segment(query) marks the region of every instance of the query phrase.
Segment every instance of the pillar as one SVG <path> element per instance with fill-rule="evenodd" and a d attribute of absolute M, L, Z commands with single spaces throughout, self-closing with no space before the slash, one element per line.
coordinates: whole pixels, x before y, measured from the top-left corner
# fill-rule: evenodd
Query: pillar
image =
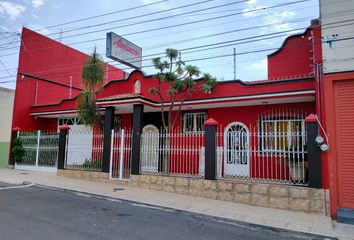
<path fill-rule="evenodd" d="M 218 122 L 211 118 L 210 118 L 204 122 L 205 130 L 205 137 L 204 135 L 205 141 L 205 179 L 208 180 L 216 180 L 216 133 Z"/>
<path fill-rule="evenodd" d="M 103 149 L 103 157 L 102 168 L 102 172 L 109 173 L 110 167 L 110 162 L 111 140 L 112 130 L 114 127 L 114 112 L 115 108 L 113 107 L 106 107 L 105 110 L 104 129 Z"/>
<path fill-rule="evenodd" d="M 141 139 L 142 129 L 143 117 L 144 107 L 142 104 L 138 104 L 133 106 L 133 121 L 132 142 L 132 157 L 131 174 L 136 175 L 140 174 L 140 164 L 141 144 Z"/>
<path fill-rule="evenodd" d="M 318 135 L 318 124 L 316 118 L 314 114 L 310 114 L 305 120 L 307 144 L 308 160 L 308 171 L 309 187 L 314 188 L 322 188 L 322 171 L 321 152 L 320 147 L 316 145 L 315 140 Z"/>
<path fill-rule="evenodd" d="M 60 132 L 59 135 L 59 144 L 58 157 L 58 161 L 57 168 L 60 169 L 64 169 L 65 167 L 65 161 L 66 145 L 66 141 L 68 132 L 70 129 L 70 127 L 69 126 L 65 124 L 65 125 L 59 127 Z"/>

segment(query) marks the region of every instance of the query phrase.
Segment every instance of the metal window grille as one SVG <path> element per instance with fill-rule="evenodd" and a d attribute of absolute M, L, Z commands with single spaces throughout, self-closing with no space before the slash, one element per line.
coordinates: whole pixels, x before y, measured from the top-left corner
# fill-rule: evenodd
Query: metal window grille
<path fill-rule="evenodd" d="M 183 132 L 186 133 L 196 133 L 204 131 L 204 121 L 206 121 L 208 116 L 206 112 L 186 112 L 184 113 L 183 114 L 182 120 Z"/>
<path fill-rule="evenodd" d="M 77 117 L 73 117 L 71 118 L 58 118 L 58 127 L 65 124 L 68 125 L 77 125 L 81 124 L 81 119 Z"/>

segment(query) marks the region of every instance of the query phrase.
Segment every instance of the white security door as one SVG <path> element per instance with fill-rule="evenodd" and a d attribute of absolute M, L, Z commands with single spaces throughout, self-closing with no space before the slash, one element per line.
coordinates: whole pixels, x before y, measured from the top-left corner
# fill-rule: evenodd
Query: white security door
<path fill-rule="evenodd" d="M 93 133 L 92 129 L 89 128 L 84 125 L 71 125 L 70 128 L 68 136 L 67 149 L 67 153 L 66 164 L 69 165 L 79 165 L 83 164 L 86 160 L 90 161 L 92 157 L 92 149 Z"/>
<path fill-rule="evenodd" d="M 228 125 L 225 130 L 224 137 L 225 135 L 224 142 L 224 174 L 227 176 L 250 176 L 249 150 L 249 131 L 247 127 L 243 123 L 239 122 L 235 122 Z"/>
<path fill-rule="evenodd" d="M 159 153 L 158 155 L 159 141 L 159 131 L 157 127 L 153 125 L 147 125 L 143 128 L 142 132 L 141 159 L 141 170 L 142 172 L 151 173 L 157 173 L 158 171 Z"/>

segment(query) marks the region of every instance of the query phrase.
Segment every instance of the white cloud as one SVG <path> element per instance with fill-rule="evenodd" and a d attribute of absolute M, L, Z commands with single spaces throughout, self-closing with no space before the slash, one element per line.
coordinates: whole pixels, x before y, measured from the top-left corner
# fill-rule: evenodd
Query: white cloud
<path fill-rule="evenodd" d="M 285 20 L 288 20 L 292 18 L 292 17 L 296 15 L 296 12 L 294 11 L 285 10 L 287 11 L 280 12 L 276 12 L 272 14 L 268 15 L 263 18 L 265 24 L 268 25 L 272 24 L 272 30 L 280 31 L 284 31 L 291 30 L 294 26 L 296 24 L 288 23 L 281 23 Z"/>
<path fill-rule="evenodd" d="M 9 29 L 8 28 L 4 26 L 0 26 L 1 29 L 5 31 L 9 31 Z"/>
<path fill-rule="evenodd" d="M 256 62 L 252 64 L 247 66 L 246 69 L 249 71 L 263 71 L 263 72 L 267 70 L 267 59 L 263 59 L 261 60 Z"/>
<path fill-rule="evenodd" d="M 20 14 L 26 10 L 26 7 L 22 5 L 5 1 L 1 1 L 0 4 L 0 13 L 3 14 L 8 15 L 11 21 L 12 20 L 16 19 Z"/>
<path fill-rule="evenodd" d="M 40 31 L 36 31 L 39 33 L 43 35 L 47 35 L 51 33 L 52 32 L 47 29 L 43 29 L 43 26 L 35 24 L 33 24 L 29 26 L 30 28 L 30 29 L 34 30 L 41 29 Z"/>
<path fill-rule="evenodd" d="M 32 6 L 35 8 L 37 8 L 43 5 L 44 4 L 44 0 L 32 0 Z"/>
<path fill-rule="evenodd" d="M 254 5 L 258 3 L 258 0 L 250 0 L 246 2 L 248 3 L 246 4 L 250 5 Z"/>

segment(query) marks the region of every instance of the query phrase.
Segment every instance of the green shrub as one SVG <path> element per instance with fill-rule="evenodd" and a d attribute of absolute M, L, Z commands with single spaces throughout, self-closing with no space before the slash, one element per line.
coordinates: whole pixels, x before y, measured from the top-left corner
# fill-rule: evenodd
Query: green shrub
<path fill-rule="evenodd" d="M 15 162 L 20 163 L 24 160 L 25 152 L 24 147 L 23 149 L 22 139 L 18 137 L 13 141 L 12 146 L 11 156 L 13 157 L 13 158 Z"/>
<path fill-rule="evenodd" d="M 101 159 L 94 160 L 94 161 L 90 159 L 86 159 L 84 163 L 83 162 L 83 167 L 89 169 L 99 169 L 97 170 L 101 169 Z"/>

